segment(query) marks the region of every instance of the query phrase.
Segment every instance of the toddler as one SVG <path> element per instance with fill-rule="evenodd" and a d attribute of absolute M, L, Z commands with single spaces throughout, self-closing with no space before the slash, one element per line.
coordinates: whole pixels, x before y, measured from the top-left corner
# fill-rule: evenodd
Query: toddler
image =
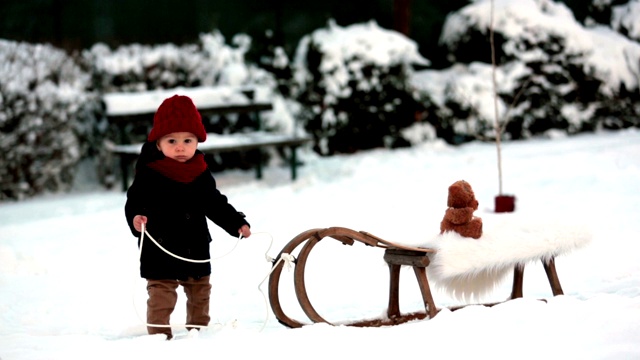
<path fill-rule="evenodd" d="M 217 188 L 216 183 L 205 162 L 203 153 L 197 150 L 198 143 L 206 140 L 206 134 L 200 114 L 191 99 L 186 96 L 175 95 L 163 101 L 154 116 L 153 127 L 137 161 L 135 177 L 127 192 L 125 211 L 126 219 L 133 235 L 140 239 L 143 224 L 151 236 L 165 249 L 178 256 L 196 260 L 210 259 L 209 245 L 211 239 L 207 222 L 207 218 L 233 236 L 248 238 L 251 234 L 250 227 L 243 214 L 237 211 Z M 168 340 L 172 338 L 171 327 L 155 327 L 149 325 L 169 325 L 170 316 L 177 302 L 177 286 L 182 285 L 187 298 L 187 325 L 207 326 L 210 320 L 209 310 L 211 266 L 209 262 L 187 262 L 171 256 L 149 241 L 144 244 L 141 256 L 140 275 L 147 280 L 147 321 L 149 334 L 166 334 Z"/>

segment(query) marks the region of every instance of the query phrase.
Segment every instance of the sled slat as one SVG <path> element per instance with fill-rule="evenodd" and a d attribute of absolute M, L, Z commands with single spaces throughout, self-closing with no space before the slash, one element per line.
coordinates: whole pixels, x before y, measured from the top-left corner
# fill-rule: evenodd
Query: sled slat
<path fill-rule="evenodd" d="M 427 267 L 429 264 L 429 258 L 422 253 L 418 253 L 413 251 L 390 249 L 385 251 L 384 258 L 385 262 L 390 264 L 405 265 L 417 267 Z"/>

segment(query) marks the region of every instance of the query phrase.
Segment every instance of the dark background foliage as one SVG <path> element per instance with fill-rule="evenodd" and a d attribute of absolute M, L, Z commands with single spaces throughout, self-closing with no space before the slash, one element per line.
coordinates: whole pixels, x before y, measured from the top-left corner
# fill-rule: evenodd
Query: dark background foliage
<path fill-rule="evenodd" d="M 447 14 L 469 4 L 468 0 L 430 1 L 406 0 L 325 0 L 321 1 L 275 0 L 208 1 L 204 0 L 155 0 L 151 2 L 140 0 L 3 0 L 0 4 L 0 38 L 31 42 L 47 42 L 67 50 L 77 50 L 87 48 L 98 42 L 103 42 L 112 47 L 133 43 L 149 44 L 168 43 L 181 44 L 197 42 L 198 35 L 217 29 L 227 36 L 239 33 L 247 33 L 257 42 L 271 42 L 283 47 L 288 54 L 292 54 L 300 38 L 316 29 L 324 27 L 329 19 L 334 19 L 341 26 L 374 20 L 383 28 L 396 29 L 409 35 L 417 43 L 422 51 L 429 52 L 432 65 L 437 68 L 446 62 L 443 53 L 436 52 L 441 29 Z M 407 9 L 408 13 L 403 17 L 403 11 L 397 9 Z"/>

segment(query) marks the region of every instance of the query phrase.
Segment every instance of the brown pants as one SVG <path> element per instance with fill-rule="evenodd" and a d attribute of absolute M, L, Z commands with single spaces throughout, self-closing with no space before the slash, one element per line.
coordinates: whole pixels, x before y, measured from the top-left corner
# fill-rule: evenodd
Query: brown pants
<path fill-rule="evenodd" d="M 170 316 L 174 309 L 177 301 L 177 294 L 176 290 L 179 285 L 182 285 L 187 298 L 187 317 L 186 321 L 187 325 L 200 325 L 204 326 L 208 325 L 210 320 L 209 311 L 209 305 L 211 289 L 210 277 L 206 276 L 199 279 L 190 278 L 186 281 L 178 280 L 147 280 L 147 289 L 149 297 L 147 303 L 147 323 L 158 325 L 170 325 Z M 169 340 L 172 337 L 171 327 L 159 327 L 147 326 L 148 334 L 166 334 Z M 193 327 L 187 327 L 188 331 Z"/>

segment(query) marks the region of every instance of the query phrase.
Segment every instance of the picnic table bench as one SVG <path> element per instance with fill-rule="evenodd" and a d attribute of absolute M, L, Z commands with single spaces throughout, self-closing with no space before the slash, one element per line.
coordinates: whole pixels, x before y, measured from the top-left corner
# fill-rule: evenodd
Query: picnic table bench
<path fill-rule="evenodd" d="M 285 147 L 290 149 L 289 162 L 292 180 L 296 180 L 298 163 L 296 151 L 298 147 L 311 141 L 312 137 L 305 135 L 285 134 L 262 131 L 261 113 L 273 110 L 273 105 L 271 101 L 255 100 L 255 89 L 251 88 L 220 87 L 181 88 L 131 93 L 115 93 L 103 95 L 108 120 L 118 127 L 118 139 L 105 141 L 106 150 L 117 156 L 119 160 L 123 192 L 129 187 L 129 174 L 142 148 L 143 142 L 132 143 L 128 142 L 127 126 L 131 124 L 133 119 L 146 118 L 150 127 L 155 113 L 163 100 L 175 94 L 190 96 L 203 118 L 214 115 L 241 114 L 248 114 L 252 119 L 254 126 L 250 132 L 227 134 L 207 133 L 207 140 L 199 145 L 198 149 L 206 154 L 218 154 L 228 152 L 244 152 L 250 150 L 260 150 L 266 147 Z M 259 159 L 256 165 L 256 178 L 261 179 L 263 175 L 262 168 L 262 161 Z"/>

